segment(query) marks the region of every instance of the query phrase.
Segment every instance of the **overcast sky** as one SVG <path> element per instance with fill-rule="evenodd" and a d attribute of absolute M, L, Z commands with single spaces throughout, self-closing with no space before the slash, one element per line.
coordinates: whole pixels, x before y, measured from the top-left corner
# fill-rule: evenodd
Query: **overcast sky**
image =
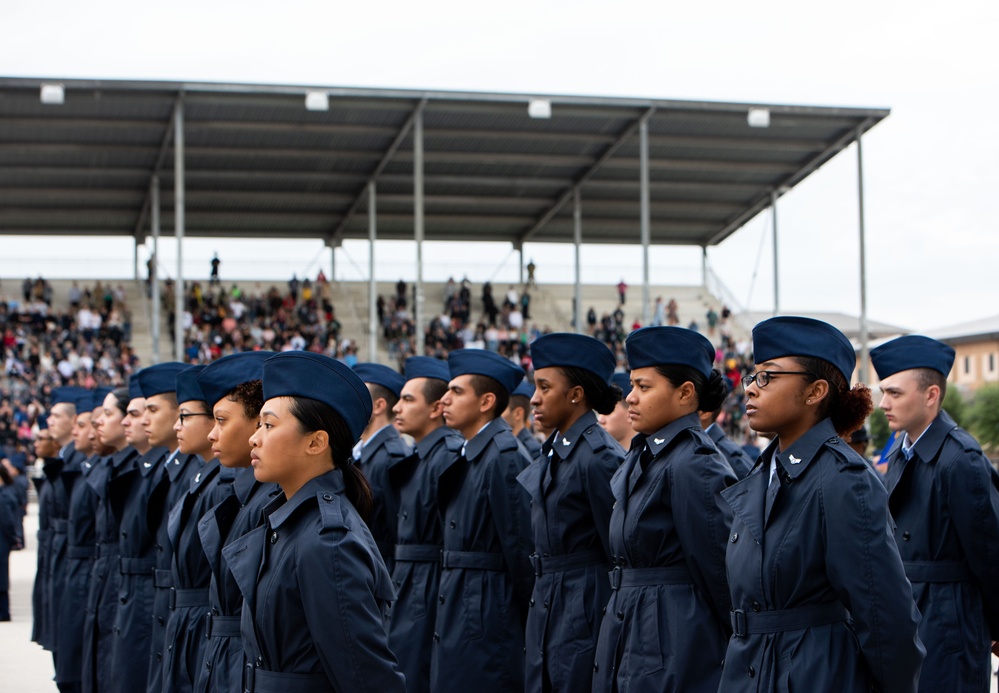
<path fill-rule="evenodd" d="M 617 1 L 471 3 L 467 2 L 175 2 L 150 5 L 120 2 L 61 2 L 7 3 L 1 11 L 0 76 L 154 79 L 526 92 L 891 108 L 893 113 L 864 139 L 869 311 L 870 318 L 922 331 L 997 313 L 999 238 L 996 233 L 999 89 L 999 4 L 979 2 L 763 2 L 665 3 Z M 859 311 L 856 153 L 852 147 L 781 199 L 778 206 L 781 310 Z M 709 253 L 710 263 L 740 301 L 759 311 L 773 307 L 772 256 L 767 216 L 763 214 Z M 622 273 L 638 285 L 639 249 L 598 247 L 584 250 L 584 280 L 615 283 Z M 203 269 L 216 248 L 232 276 L 259 272 L 261 252 L 219 241 L 202 241 L 184 254 Z M 686 279 L 700 271 L 699 249 L 657 248 L 652 259 L 661 272 Z M 573 261 L 568 247 L 528 246 L 542 280 L 564 280 Z M 279 275 L 299 271 L 313 273 L 329 260 L 319 244 L 300 244 L 274 263 Z M 40 253 L 36 243 L 4 240 L 0 276 L 23 275 L 27 260 Z M 348 243 L 337 256 L 338 276 L 360 277 L 368 262 L 364 245 Z M 483 255 L 496 261 L 474 266 L 480 280 L 510 272 L 516 258 L 503 246 Z M 405 246 L 394 244 L 378 251 L 385 276 L 410 275 Z M 431 273 L 447 271 L 448 249 L 428 248 Z M 107 246 L 97 245 L 81 253 L 55 252 L 64 261 Z M 161 255 L 169 263 L 171 238 Z"/>

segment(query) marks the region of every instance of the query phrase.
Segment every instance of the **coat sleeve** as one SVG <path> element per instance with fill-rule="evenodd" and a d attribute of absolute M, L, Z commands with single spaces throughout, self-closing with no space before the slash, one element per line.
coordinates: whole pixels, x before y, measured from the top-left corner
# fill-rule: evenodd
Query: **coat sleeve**
<path fill-rule="evenodd" d="M 924 649 L 918 637 L 919 617 L 892 532 L 886 491 L 874 473 L 859 461 L 855 465 L 838 467 L 829 459 L 830 471 L 820 497 L 824 522 L 824 547 L 827 576 L 835 593 L 850 612 L 861 650 L 879 690 L 885 693 L 914 693 L 917 689 Z"/>
<path fill-rule="evenodd" d="M 500 452 L 499 457 L 493 464 L 488 489 L 488 502 L 506 566 L 513 581 L 514 596 L 525 618 L 534 583 L 534 572 L 529 559 L 533 545 L 530 514 L 530 498 L 516 478 L 528 463 L 528 459 L 515 449 Z"/>
<path fill-rule="evenodd" d="M 395 656 L 388 647 L 377 582 L 375 559 L 352 531 L 344 528 L 324 529 L 310 540 L 300 542 L 297 559 L 299 585 L 309 631 L 326 675 L 337 690 L 378 693 L 389 692 L 405 693 L 405 684 Z"/>
<path fill-rule="evenodd" d="M 622 456 L 605 447 L 584 470 L 584 482 L 586 486 L 586 492 L 595 527 L 605 554 L 609 562 L 613 555 L 609 539 L 610 518 L 615 501 L 610 482 L 612 477 L 621 464 Z"/>
<path fill-rule="evenodd" d="M 984 456 L 978 450 L 963 450 L 953 462 L 947 465 L 947 502 L 958 538 L 969 568 L 982 594 L 986 619 L 989 627 L 991 640 L 999 640 L 999 541 L 999 475 Z"/>
<path fill-rule="evenodd" d="M 712 445 L 710 449 L 691 442 L 691 447 L 685 448 L 676 464 L 671 466 L 670 492 L 675 522 L 685 558 L 695 583 L 705 594 L 726 634 L 731 632 L 731 600 L 726 571 L 726 548 L 732 521 L 732 510 L 721 497 L 721 491 L 738 481 L 727 461 Z"/>

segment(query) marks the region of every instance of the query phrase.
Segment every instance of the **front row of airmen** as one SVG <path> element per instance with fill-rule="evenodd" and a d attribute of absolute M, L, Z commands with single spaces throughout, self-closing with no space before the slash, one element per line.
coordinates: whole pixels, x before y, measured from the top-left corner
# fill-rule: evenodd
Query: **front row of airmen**
<path fill-rule="evenodd" d="M 955 352 L 925 337 L 902 337 L 872 351 L 890 427 L 899 434 L 883 480 L 843 441 L 873 410 L 869 389 L 849 384 L 857 361 L 851 343 L 830 324 L 784 316 L 758 324 L 753 333 L 756 372 L 744 379 L 749 426 L 773 439 L 757 460 L 749 459 L 712 424 L 730 387 L 713 366 L 714 348 L 698 333 L 670 326 L 639 329 L 626 340 L 630 379 L 614 373 L 614 355 L 593 338 L 569 334 L 545 335 L 531 344 L 536 387 L 524 390 L 522 369 L 490 351 L 459 350 L 445 361 L 410 357 L 403 376 L 371 363 L 350 368 L 324 356 L 303 352 L 234 354 L 206 366 L 158 364 L 139 371 L 127 388 L 101 394 L 64 390 L 49 422 L 61 450 L 49 450 L 41 520 L 35 639 L 53 651 L 61 691 L 322 693 L 326 691 L 490 692 L 785 691 L 988 691 L 990 650 L 999 636 L 999 479 L 975 442 L 940 409 Z M 521 435 L 530 406 L 548 439 L 529 454 Z"/>

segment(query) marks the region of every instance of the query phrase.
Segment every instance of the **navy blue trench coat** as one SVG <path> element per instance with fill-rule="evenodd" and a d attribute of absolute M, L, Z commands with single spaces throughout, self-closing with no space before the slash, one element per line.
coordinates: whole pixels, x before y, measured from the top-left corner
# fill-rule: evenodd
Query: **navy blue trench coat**
<path fill-rule="evenodd" d="M 888 455 L 889 465 L 885 480 L 889 495 L 888 505 L 895 522 L 894 536 L 922 618 L 919 633 L 927 652 L 919 682 L 920 691 L 988 692 L 991 667 L 990 643 L 999 637 L 999 477 L 974 439 L 942 411 L 913 445 L 913 458 L 907 461 L 901 450 L 901 437 Z"/>
<path fill-rule="evenodd" d="M 516 437 L 521 443 L 532 461 L 536 459 L 541 452 L 542 448 L 542 444 L 535 437 L 531 432 L 529 428 L 525 427 L 520 430 Z"/>
<path fill-rule="evenodd" d="M 740 480 L 746 477 L 755 464 L 756 459 L 749 456 L 745 450 L 727 437 L 721 427 L 713 423 L 705 431 L 728 462 L 736 476 Z"/>
<path fill-rule="evenodd" d="M 610 481 L 624 459 L 624 452 L 616 441 L 599 426 L 593 412 L 586 412 L 563 434 L 555 431 L 543 445 L 541 454 L 517 479 L 531 496 L 531 512 L 534 547 L 532 558 L 536 578 L 527 619 L 525 689 L 531 693 L 587 691 L 591 685 L 595 647 L 603 610 L 610 596 L 610 584 L 607 574 L 611 561 L 609 536 L 610 518 L 614 501 Z"/>
<path fill-rule="evenodd" d="M 89 582 L 84 631 L 82 686 L 84 693 L 103 693 L 114 690 L 115 673 L 112 660 L 115 640 L 114 630 L 121 582 L 119 559 L 119 534 L 117 520 L 111 507 L 109 487 L 115 475 L 127 472 L 136 462 L 139 453 L 130 446 L 109 457 L 101 458 L 92 468 L 85 480 L 95 494 L 95 529 L 96 551 Z"/>
<path fill-rule="evenodd" d="M 734 633 L 727 650 L 720 691 L 796 691 L 800 690 L 914 692 L 924 651 L 916 633 L 919 619 L 892 534 L 885 487 L 868 465 L 837 436 L 831 422 L 825 418 L 785 450 L 777 452 L 777 440 L 762 453 L 761 462 L 748 477 L 721 494 L 734 513 L 727 554 L 728 577 L 732 595 Z M 770 459 L 776 457 L 776 472 L 770 484 Z"/>
<path fill-rule="evenodd" d="M 204 663 L 205 652 L 208 642 L 207 634 L 208 616 L 210 611 L 209 592 L 211 569 L 203 548 L 198 530 L 198 522 L 207 511 L 233 494 L 233 475 L 225 474 L 216 458 L 205 464 L 199 464 L 197 472 L 189 482 L 187 492 L 174 506 L 169 516 L 167 530 L 172 551 L 171 562 L 172 605 L 165 628 L 165 642 L 162 689 L 165 693 L 190 692 Z"/>
<path fill-rule="evenodd" d="M 242 596 L 222 552 L 225 546 L 261 524 L 263 508 L 281 491 L 276 485 L 257 482 L 251 467 L 237 469 L 222 469 L 220 475 L 232 479 L 232 493 L 207 512 L 198 523 L 198 531 L 212 575 L 209 590 L 208 641 L 204 656 L 204 663 L 199 669 L 194 689 L 199 693 L 242 693 L 245 660 L 240 632 Z"/>
<path fill-rule="evenodd" d="M 164 674 L 163 661 L 175 651 L 176 644 L 166 640 L 166 623 L 171 611 L 171 605 L 176 606 L 178 596 L 175 591 L 170 570 L 174 551 L 168 535 L 168 518 L 172 510 L 187 492 L 192 478 L 204 463 L 199 456 L 176 453 L 167 457 L 158 474 L 166 479 L 165 483 L 161 480 L 149 502 L 149 517 L 150 527 L 155 527 L 154 545 L 155 549 L 153 575 L 153 604 L 152 609 L 149 666 L 147 676 L 147 693 L 159 693 L 164 689 Z M 207 594 L 203 594 L 203 606 L 207 611 Z M 180 600 L 189 599 L 191 595 L 183 595 Z"/>
<path fill-rule="evenodd" d="M 437 480 L 441 470 L 457 458 L 464 441 L 458 433 L 447 427 L 439 427 L 417 443 L 414 453 L 390 470 L 389 479 L 392 486 L 400 489 L 400 509 L 397 530 L 398 540 L 392 577 L 397 596 L 391 610 L 389 630 L 389 647 L 396 655 L 405 678 L 408 693 L 430 693 L 430 664 L 440 581 L 441 552 L 443 548 L 443 531 L 439 513 Z"/>
<path fill-rule="evenodd" d="M 370 531 L 344 494 L 343 473 L 332 470 L 309 481 L 288 500 L 279 494 L 264 510 L 264 524 L 229 544 L 222 552 L 243 595 L 241 630 L 247 661 L 245 690 L 254 693 L 405 693 L 404 678 L 387 643 L 385 612 L 394 595 L 391 581 Z"/>
<path fill-rule="evenodd" d="M 443 516 L 444 544 L 441 581 L 431 665 L 431 690 L 441 693 L 472 691 L 478 693 L 522 691 L 524 679 L 524 627 L 535 574 L 529 559 L 531 543 L 529 497 L 515 479 L 531 461 L 501 417 L 487 424 L 465 447 L 465 456 L 454 459 L 439 478 L 439 504 Z"/>
<path fill-rule="evenodd" d="M 55 477 L 62 466 L 62 461 L 57 458 L 44 458 L 43 463 L 43 476 L 31 479 L 35 485 L 38 502 L 38 521 L 36 571 L 32 594 L 32 604 L 33 622 L 31 640 L 47 650 L 53 650 L 49 601 L 49 587 L 51 583 L 51 551 L 53 535 L 53 519 L 54 487 L 49 477 Z"/>
<path fill-rule="evenodd" d="M 616 567 L 611 573 L 612 591 L 600 629 L 593 674 L 593 691 L 625 693 L 675 691 L 694 693 L 717 690 L 729 633 L 730 600 L 725 573 L 725 547 L 732 515 L 719 493 L 736 481 L 730 466 L 701 428 L 696 413 L 675 420 L 651 436 L 636 435 L 627 456 L 611 482 L 615 503 L 610 522 L 610 541 Z"/>
<path fill-rule="evenodd" d="M 397 541 L 397 526 L 400 501 L 399 496 L 399 487 L 393 487 L 389 477 L 393 467 L 401 462 L 410 455 L 412 451 L 393 425 L 387 425 L 374 434 L 361 449 L 361 458 L 357 462 L 371 485 L 374 503 L 369 525 L 387 568 L 391 572 L 394 559 L 394 548 Z"/>

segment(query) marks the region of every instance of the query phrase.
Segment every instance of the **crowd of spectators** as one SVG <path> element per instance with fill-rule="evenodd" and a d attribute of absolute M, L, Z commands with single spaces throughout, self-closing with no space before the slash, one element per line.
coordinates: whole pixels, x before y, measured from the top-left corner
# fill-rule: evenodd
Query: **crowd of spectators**
<path fill-rule="evenodd" d="M 287 284 L 287 290 L 283 291 L 274 286 L 263 288 L 258 282 L 251 292 L 234 283 L 228 288 L 215 280 L 204 286 L 199 282 L 185 282 L 184 305 L 180 317 L 185 338 L 183 360 L 190 363 L 206 363 L 231 353 L 255 350 L 307 350 L 344 360 L 347 364 L 357 363 L 357 345 L 351 338 L 341 338 L 341 322 L 337 319 L 327 279 L 321 272 L 315 282 L 307 278 L 300 280 L 295 274 Z M 176 317 L 173 288 L 167 283 L 162 298 L 171 331 Z"/>
<path fill-rule="evenodd" d="M 66 385 L 75 385 L 87 388 L 122 385 L 138 366 L 138 361 L 131 348 L 131 311 L 126 302 L 123 286 L 98 281 L 94 285 L 82 287 L 74 281 L 66 296 L 56 296 L 51 283 L 39 277 L 25 279 L 17 291 L 10 293 L 0 284 L 0 332 L 2 336 L 3 370 L 0 380 L 0 443 L 5 453 L 26 452 L 39 416 L 44 412 L 51 389 Z"/>

